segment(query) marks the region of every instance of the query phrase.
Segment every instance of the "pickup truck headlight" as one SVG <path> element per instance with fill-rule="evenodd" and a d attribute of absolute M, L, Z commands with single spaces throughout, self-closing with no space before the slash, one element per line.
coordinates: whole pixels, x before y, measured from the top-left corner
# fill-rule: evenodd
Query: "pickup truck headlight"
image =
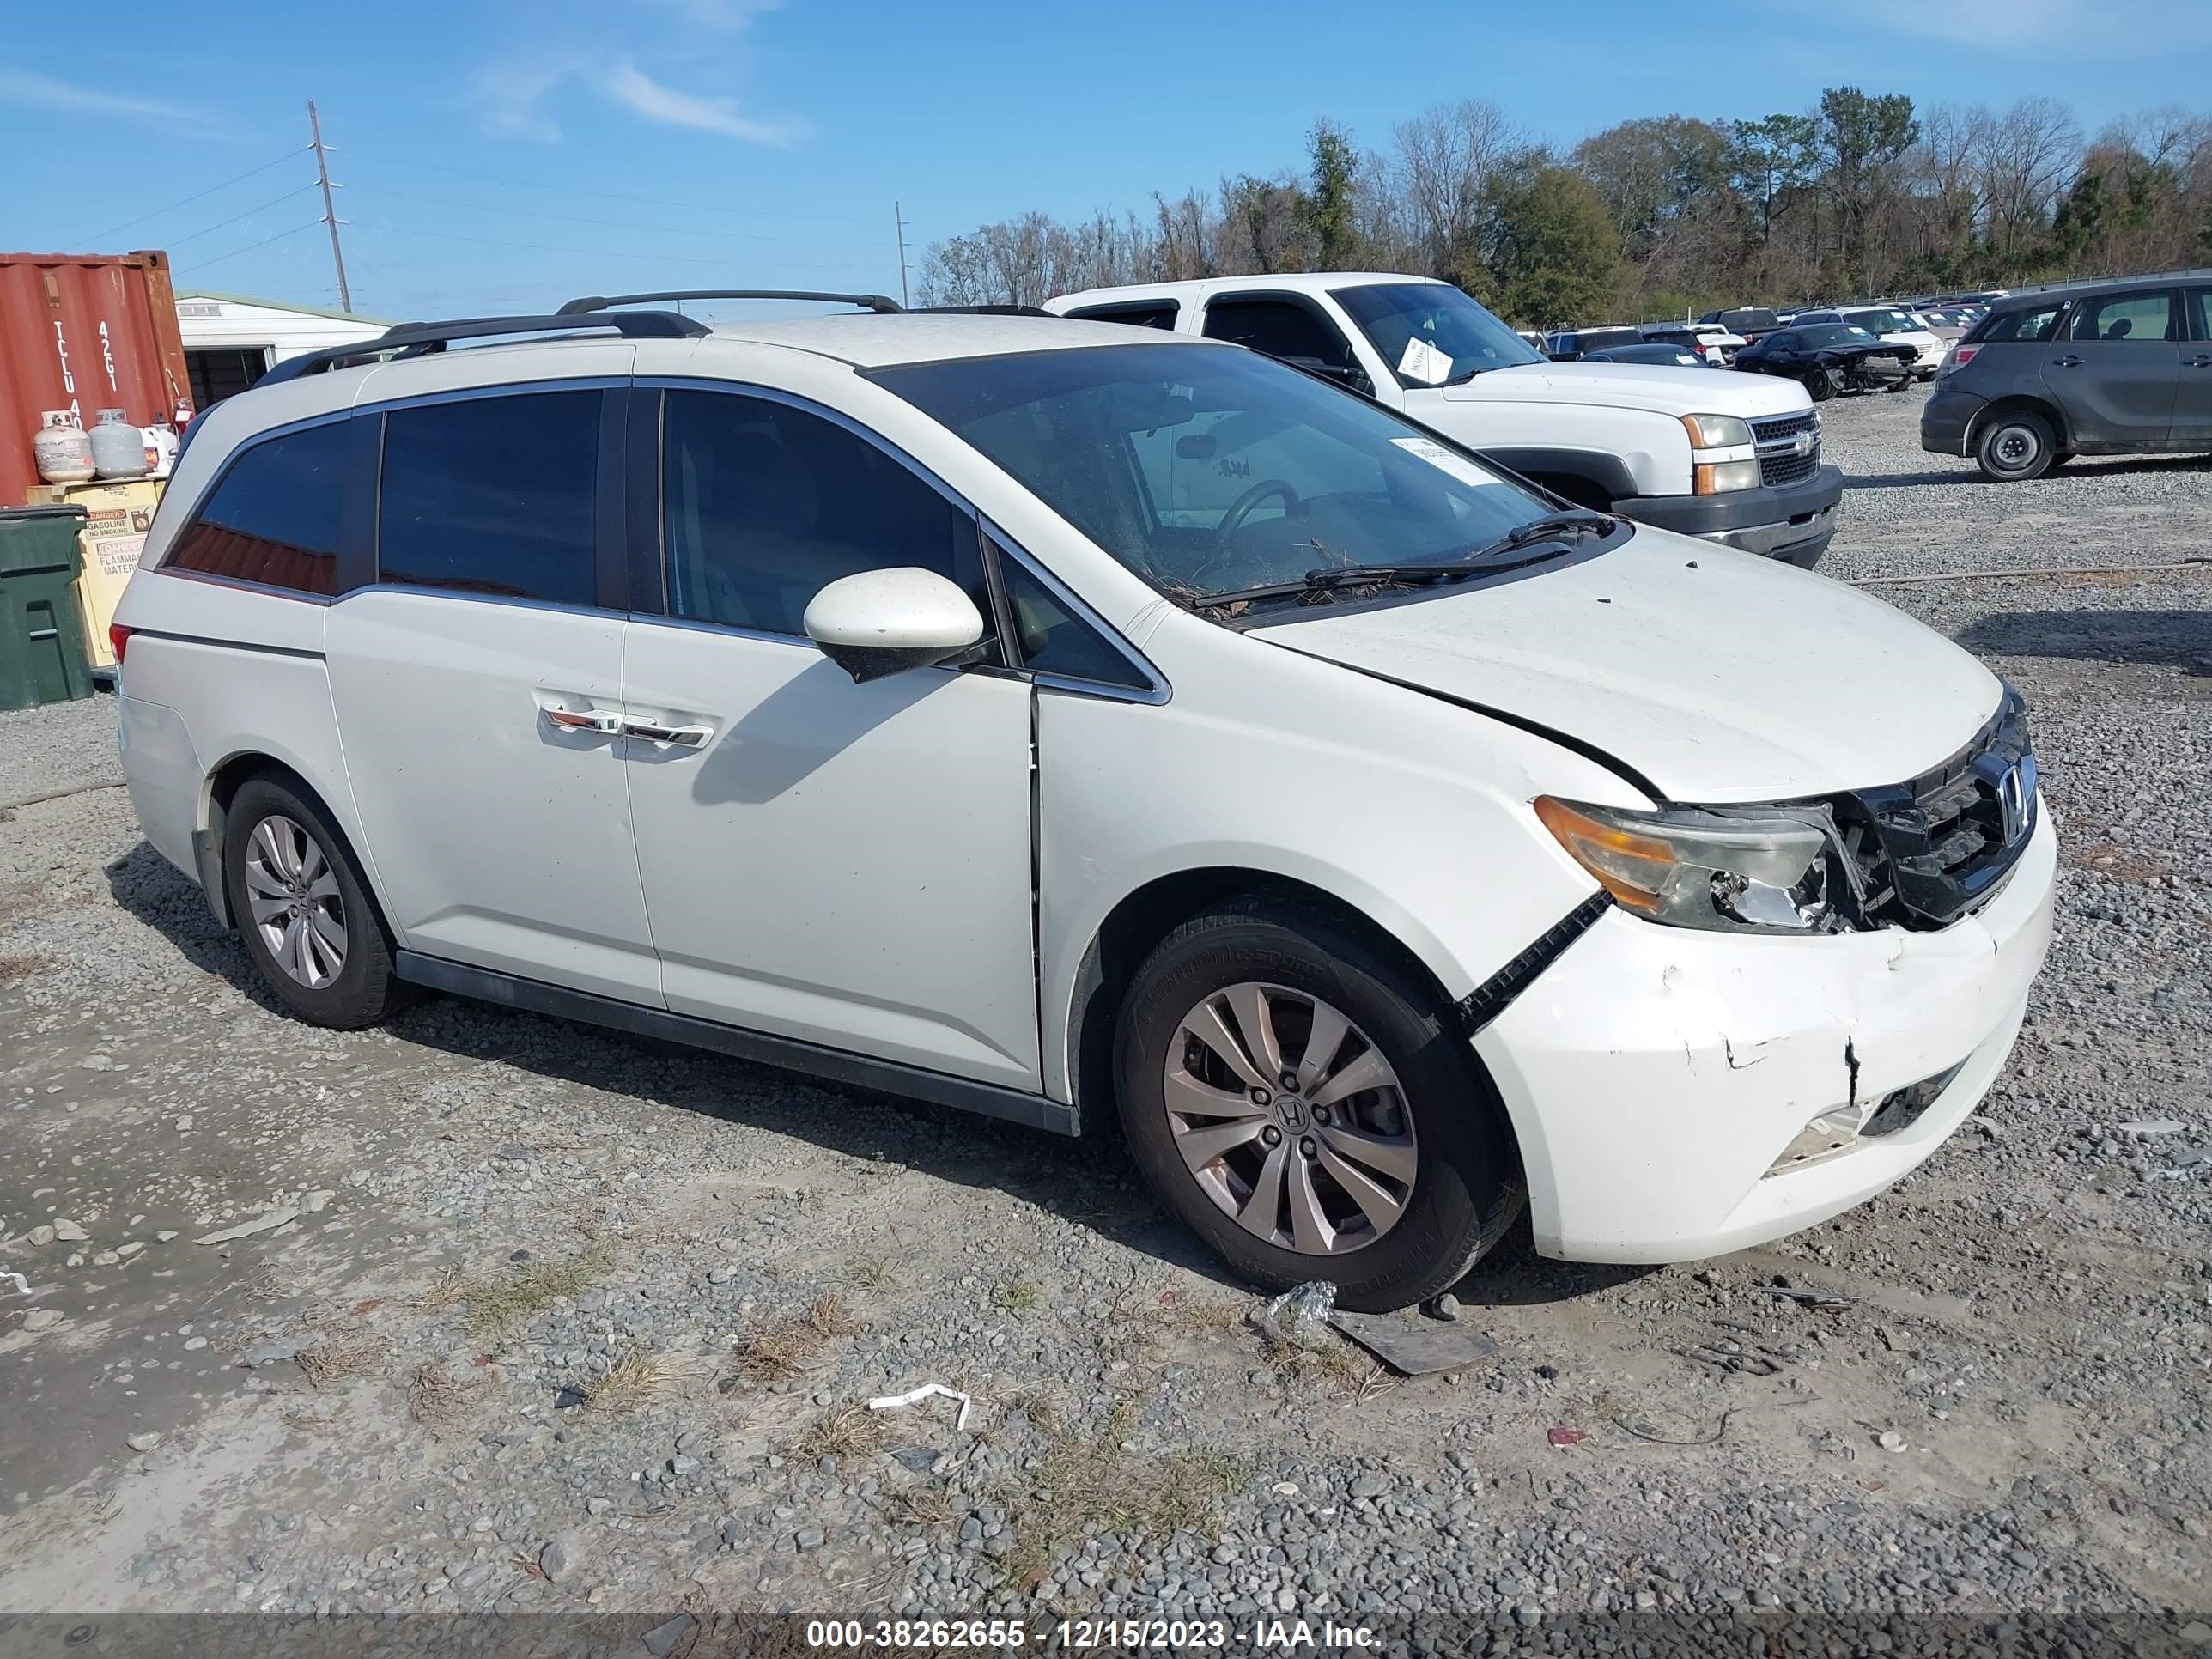
<path fill-rule="evenodd" d="M 1694 492 L 1701 495 L 1758 487 L 1761 481 L 1753 435 L 1748 423 L 1740 417 L 1715 414 L 1692 414 L 1680 417 L 1692 447 Z"/>
<path fill-rule="evenodd" d="M 1815 808 L 1676 808 L 1645 812 L 1570 802 L 1547 796 L 1534 801 L 1536 815 L 1572 859 L 1592 875 L 1622 907 L 1656 922 L 1714 931 L 1809 933 L 1838 931 L 1848 925 L 1836 914 L 1827 884 L 1832 832 Z"/>

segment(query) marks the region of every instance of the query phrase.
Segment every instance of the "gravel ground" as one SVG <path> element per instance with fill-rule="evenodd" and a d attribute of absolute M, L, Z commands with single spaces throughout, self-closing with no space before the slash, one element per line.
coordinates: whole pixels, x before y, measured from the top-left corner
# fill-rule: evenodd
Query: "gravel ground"
<path fill-rule="evenodd" d="M 1462 1328 L 1496 1345 L 1454 1373 L 1397 1381 L 1334 1339 L 1272 1346 L 1249 1321 L 1255 1306 L 1151 1206 L 1119 1153 L 542 1019 L 434 998 L 371 1034 L 325 1034 L 279 1018 L 188 884 L 143 843 L 115 775 L 106 700 L 0 717 L 0 1260 L 32 1286 L 0 1304 L 0 1613 L 544 1611 L 641 1614 L 744 1606 L 842 1614 L 1478 1615 L 1522 1627 L 1625 1610 L 1835 1620 L 2033 1612 L 2193 1619 L 2210 1607 L 2212 1291 L 2212 569 L 2157 576 L 2042 576 L 1878 588 L 2024 687 L 2064 843 L 2058 935 L 2017 1054 L 1979 1115 L 1895 1193 L 1802 1236 L 1698 1267 L 1641 1272 L 1548 1264 L 1512 1241 L 1463 1288 Z M 1850 577 L 2168 561 L 2212 542 L 2212 470 L 2204 460 L 2080 463 L 2037 484 L 2000 488 L 1917 449 L 1915 394 L 1830 404 L 1828 447 L 1853 480 L 1829 573 Z M 928 1381 L 974 1395 L 964 1431 L 945 1401 L 873 1415 L 860 1402 Z"/>

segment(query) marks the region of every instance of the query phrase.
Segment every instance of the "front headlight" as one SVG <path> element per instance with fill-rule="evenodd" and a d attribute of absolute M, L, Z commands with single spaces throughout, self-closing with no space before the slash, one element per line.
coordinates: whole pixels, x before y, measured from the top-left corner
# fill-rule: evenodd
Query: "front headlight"
<path fill-rule="evenodd" d="M 1694 493 L 1702 495 L 1754 488 L 1762 482 L 1753 433 L 1747 421 L 1729 415 L 1692 414 L 1680 417 L 1692 447 Z"/>
<path fill-rule="evenodd" d="M 1850 926 L 1836 911 L 1827 882 L 1832 830 L 1817 808 L 1678 808 L 1642 812 L 1538 797 L 1534 810 L 1563 848 L 1625 908 L 1656 922 L 1710 930 L 1805 933 L 1838 931 Z"/>

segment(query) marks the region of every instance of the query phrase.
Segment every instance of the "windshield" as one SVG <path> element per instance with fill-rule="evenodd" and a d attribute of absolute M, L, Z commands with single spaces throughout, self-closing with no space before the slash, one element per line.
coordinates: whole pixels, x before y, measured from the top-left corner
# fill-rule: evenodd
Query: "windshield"
<path fill-rule="evenodd" d="M 1553 509 L 1382 407 L 1255 352 L 1214 345 L 1158 343 L 1059 349 L 875 369 L 870 378 L 957 433 L 1125 565 L 1170 597 L 1188 602 L 1270 584 L 1299 582 L 1314 570 L 1358 565 L 1450 564 Z"/>
<path fill-rule="evenodd" d="M 1484 370 L 1542 362 L 1543 356 L 1459 289 L 1447 283 L 1379 283 L 1339 288 L 1331 292 L 1406 387 L 1431 386 L 1467 380 Z"/>
<path fill-rule="evenodd" d="M 1873 343 L 1875 337 L 1863 328 L 1846 324 L 1823 324 L 1798 328 L 1796 331 L 1802 345 L 1814 349 L 1861 345 Z"/>
<path fill-rule="evenodd" d="M 1917 331 L 1922 325 L 1903 313 L 1889 309 L 1877 309 L 1850 313 L 1844 320 L 1876 334 L 1884 334 Z"/>

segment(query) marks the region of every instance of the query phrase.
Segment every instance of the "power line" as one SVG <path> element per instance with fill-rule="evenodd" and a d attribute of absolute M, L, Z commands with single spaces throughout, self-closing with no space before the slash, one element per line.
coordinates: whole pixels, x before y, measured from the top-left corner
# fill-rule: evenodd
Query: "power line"
<path fill-rule="evenodd" d="M 877 245 L 862 241 L 824 242 L 805 236 L 764 236 L 749 232 L 707 229 L 694 226 L 657 225 L 588 217 L 489 204 L 459 201 L 374 186 L 352 187 L 356 197 L 387 198 L 474 212 L 492 212 L 594 227 L 811 246 L 864 247 Z"/>
<path fill-rule="evenodd" d="M 512 187 L 542 189 L 572 196 L 582 196 L 696 210 L 832 223 L 866 224 L 872 222 L 851 216 L 828 216 L 686 201 L 584 188 L 567 181 L 556 183 L 518 179 L 447 165 L 356 151 L 347 152 L 357 159 L 416 167 L 480 179 Z"/>
<path fill-rule="evenodd" d="M 197 271 L 246 252 L 274 245 L 307 230 L 319 227 L 324 222 L 319 217 L 288 230 L 232 250 L 227 253 L 197 262 L 185 269 Z"/>
<path fill-rule="evenodd" d="M 711 258 L 609 248 L 590 248 L 540 244 L 467 235 L 457 233 L 416 230 L 391 225 L 372 227 L 382 232 L 434 240 L 458 241 L 512 250 L 560 252 L 596 259 L 610 258 L 639 259 L 694 265 L 727 270 L 732 261 L 727 257 Z M 823 268 L 818 264 L 767 268 L 770 269 L 816 270 Z M 830 267 L 853 270 L 863 269 L 859 264 Z"/>
<path fill-rule="evenodd" d="M 131 228 L 267 171 L 291 159 L 301 152 L 296 149 L 285 152 L 274 159 L 240 174 L 134 219 L 76 240 L 80 245 L 90 245 L 109 236 Z"/>
<path fill-rule="evenodd" d="M 182 237 L 165 239 L 166 246 L 171 249 L 238 222 L 289 199 L 293 197 L 313 190 L 316 186 L 311 182 L 287 191 L 278 197 L 225 220 Z"/>

